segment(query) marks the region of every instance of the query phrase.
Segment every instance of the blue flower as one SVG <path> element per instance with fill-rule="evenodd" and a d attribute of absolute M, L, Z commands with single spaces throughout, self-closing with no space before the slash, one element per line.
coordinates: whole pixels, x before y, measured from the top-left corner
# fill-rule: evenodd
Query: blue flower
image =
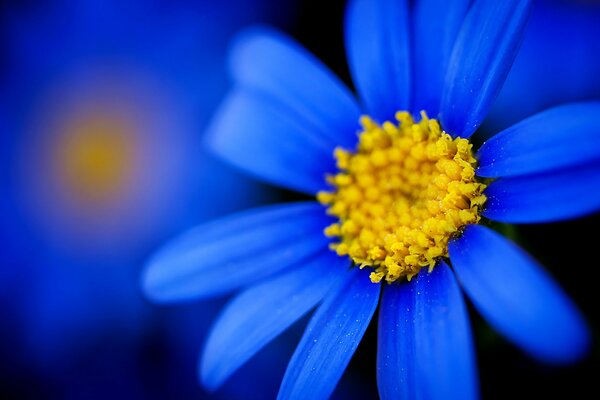
<path fill-rule="evenodd" d="M 331 395 L 379 305 L 377 374 L 381 398 L 417 398 L 476 398 L 478 390 L 472 338 L 461 288 L 490 325 L 531 356 L 548 363 L 572 363 L 585 355 L 590 341 L 582 315 L 539 265 L 514 243 L 488 227 L 490 220 L 505 223 L 539 223 L 578 217 L 600 209 L 600 146 L 596 133 L 600 103 L 571 104 L 551 109 L 521 122 L 489 139 L 473 154 L 469 139 L 484 119 L 507 74 L 518 49 L 531 5 L 526 1 L 463 1 L 421 0 L 410 7 L 406 1 L 353 0 L 347 9 L 346 54 L 360 101 L 327 68 L 288 37 L 264 28 L 243 33 L 231 49 L 230 68 L 236 86 L 217 114 L 209 134 L 211 148 L 231 164 L 267 182 L 319 198 L 319 202 L 288 203 L 251 210 L 200 226 L 167 245 L 150 260 L 142 283 L 148 298 L 160 303 L 197 300 L 241 290 L 220 315 L 207 340 L 199 366 L 201 382 L 209 389 L 217 388 L 242 364 L 311 309 L 317 307 L 288 365 L 278 398 L 326 398 Z"/>

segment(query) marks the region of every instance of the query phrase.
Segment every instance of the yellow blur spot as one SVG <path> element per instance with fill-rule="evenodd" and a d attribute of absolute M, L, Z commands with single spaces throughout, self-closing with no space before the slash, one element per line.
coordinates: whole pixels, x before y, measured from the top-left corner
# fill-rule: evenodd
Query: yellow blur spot
<path fill-rule="evenodd" d="M 102 202 L 109 201 L 118 195 L 125 187 L 132 168 L 133 140 L 130 127 L 123 121 L 110 116 L 97 115 L 70 122 L 57 144 L 57 152 L 59 172 L 62 180 L 73 194 L 81 200 L 88 202 Z"/>
<path fill-rule="evenodd" d="M 367 266 L 374 269 L 370 276 L 373 282 L 379 282 L 383 279 L 390 283 L 402 278 L 410 280 L 425 266 L 431 271 L 439 259 L 448 255 L 447 245 L 450 238 L 465 225 L 478 223 L 480 219 L 479 211 L 487 199 L 482 193 L 486 185 L 476 180 L 474 170 L 475 162 L 469 141 L 462 138 L 453 139 L 441 129 L 439 123 L 422 112 L 422 119 L 417 124 L 408 112 L 400 112 L 396 114 L 397 125 L 389 121 L 380 126 L 368 117 L 361 118 L 362 129 L 356 153 L 338 148 L 334 153 L 340 173 L 326 179 L 333 187 L 332 191 L 319 193 L 316 198 L 328 207 L 328 214 L 335 216 L 340 220 L 325 229 L 325 235 L 340 238 L 332 247 L 340 256 L 348 255 L 361 268 Z"/>

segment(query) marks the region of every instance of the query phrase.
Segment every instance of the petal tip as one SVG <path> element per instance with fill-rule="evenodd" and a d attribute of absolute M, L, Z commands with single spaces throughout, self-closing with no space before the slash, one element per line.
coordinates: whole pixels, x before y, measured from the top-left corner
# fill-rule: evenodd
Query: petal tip
<path fill-rule="evenodd" d="M 228 65 L 231 76 L 235 76 L 236 67 L 241 60 L 246 57 L 247 53 L 251 55 L 253 51 L 252 48 L 258 43 L 265 38 L 278 37 L 279 35 L 278 31 L 266 25 L 257 24 L 246 28 L 239 32 L 232 40 L 229 47 L 228 61 Z"/>
<path fill-rule="evenodd" d="M 160 265 L 157 265 L 153 257 L 145 266 L 141 275 L 140 285 L 143 293 L 146 298 L 153 302 L 161 302 L 161 284 L 162 282 L 160 270 Z"/>
<path fill-rule="evenodd" d="M 537 358 L 541 361 L 551 365 L 566 366 L 576 364 L 586 359 L 591 350 L 592 344 L 592 339 L 589 328 L 585 320 L 578 310 L 573 306 L 570 323 L 559 332 L 554 332 L 556 339 L 551 348 L 544 354 L 538 354 Z"/>
<path fill-rule="evenodd" d="M 200 358 L 197 371 L 197 376 L 198 380 L 204 389 L 211 393 L 217 391 L 222 385 L 226 379 L 226 377 L 220 377 L 216 372 L 214 367 L 207 357 L 205 353 L 203 353 Z"/>

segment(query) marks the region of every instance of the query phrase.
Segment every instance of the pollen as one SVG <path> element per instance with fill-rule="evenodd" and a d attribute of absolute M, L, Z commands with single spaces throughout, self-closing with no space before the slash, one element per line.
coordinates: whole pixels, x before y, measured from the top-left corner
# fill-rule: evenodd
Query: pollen
<path fill-rule="evenodd" d="M 373 268 L 370 278 L 374 284 L 384 279 L 389 283 L 402 279 L 410 280 L 425 266 L 431 271 L 439 259 L 448 255 L 447 242 L 467 224 L 477 224 L 480 220 L 480 210 L 486 200 L 483 191 L 487 185 L 476 180 L 474 171 L 476 161 L 472 153 L 472 144 L 465 138 L 453 138 L 442 130 L 437 120 L 428 118 L 425 112 L 421 112 L 421 120 L 417 123 L 408 112 L 397 112 L 397 124 L 388 121 L 380 125 L 368 117 L 361 117 L 362 129 L 356 151 L 337 148 L 334 153 L 339 173 L 326 177 L 333 190 L 318 192 L 317 199 L 328 208 L 326 212 L 339 220 L 325 229 L 325 235 L 337 239 L 330 247 L 341 256 L 349 256 L 357 266 Z"/>

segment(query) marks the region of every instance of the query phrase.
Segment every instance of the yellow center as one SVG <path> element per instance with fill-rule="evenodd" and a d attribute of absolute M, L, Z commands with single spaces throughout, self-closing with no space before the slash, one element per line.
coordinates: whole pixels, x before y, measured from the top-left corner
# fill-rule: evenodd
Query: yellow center
<path fill-rule="evenodd" d="M 57 146 L 58 152 L 59 172 L 74 194 L 86 201 L 99 202 L 107 201 L 117 195 L 126 183 L 132 160 L 133 146 L 131 135 L 131 128 L 123 121 L 104 116 L 93 116 L 72 122 L 65 130 Z"/>
<path fill-rule="evenodd" d="M 374 269 L 370 276 L 373 283 L 384 279 L 389 283 L 405 277 L 409 280 L 425 266 L 432 270 L 439 258 L 447 256 L 447 242 L 463 225 L 479 223 L 479 210 L 487 199 L 482 193 L 486 186 L 476 180 L 474 170 L 475 160 L 470 142 L 462 138 L 453 139 L 441 129 L 439 123 L 422 112 L 422 119 L 417 124 L 408 112 L 397 112 L 398 126 L 389 121 L 380 126 L 366 116 L 361 119 L 362 130 L 356 153 L 339 148 L 334 151 L 340 172 L 326 179 L 335 188 L 330 192 L 321 192 L 316 196 L 322 204 L 328 205 L 328 212 L 340 220 L 325 229 L 325 235 L 340 239 L 331 246 L 341 256 L 348 255 L 361 268 L 368 266 Z"/>

